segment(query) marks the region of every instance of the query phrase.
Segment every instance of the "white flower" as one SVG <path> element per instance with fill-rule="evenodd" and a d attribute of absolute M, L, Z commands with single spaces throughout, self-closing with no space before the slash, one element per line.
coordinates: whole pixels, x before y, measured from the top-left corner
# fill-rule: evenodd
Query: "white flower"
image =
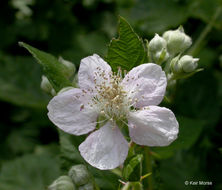
<path fill-rule="evenodd" d="M 178 123 L 172 111 L 166 108 L 162 108 L 157 106 L 162 100 L 164 96 L 167 82 L 166 77 L 160 66 L 152 63 L 143 64 L 134 68 L 122 79 L 121 72 L 113 74 L 109 65 L 97 55 L 94 54 L 81 60 L 78 76 L 80 89 L 76 88 L 66 91 L 54 97 L 49 103 L 48 108 L 49 112 L 48 115 L 51 121 L 58 127 L 68 133 L 76 135 L 86 134 L 92 131 L 96 128 L 98 116 L 102 116 L 106 119 L 103 121 L 104 125 L 97 130 L 91 133 L 79 147 L 80 153 L 87 162 L 93 166 L 100 169 L 112 169 L 117 167 L 123 163 L 127 156 L 128 152 L 128 143 L 125 139 L 115 121 L 121 122 L 128 120 L 129 134 L 132 140 L 139 145 L 152 146 L 167 146 L 177 138 L 178 130 Z"/>

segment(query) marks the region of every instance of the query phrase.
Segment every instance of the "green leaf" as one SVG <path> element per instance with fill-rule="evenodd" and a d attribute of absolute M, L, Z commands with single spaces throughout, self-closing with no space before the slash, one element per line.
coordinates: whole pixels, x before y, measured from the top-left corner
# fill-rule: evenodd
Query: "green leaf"
<path fill-rule="evenodd" d="M 141 172 L 141 163 L 143 159 L 143 155 L 141 154 L 139 154 L 137 155 L 132 158 L 130 158 L 130 159 L 127 163 L 127 160 L 123 170 L 123 176 L 126 180 L 133 181 L 139 181 L 141 176 L 140 174 Z"/>
<path fill-rule="evenodd" d="M 108 48 L 108 51 L 106 59 L 107 61 L 111 66 L 114 71 L 117 71 L 118 66 L 121 66 L 121 68 L 129 71 L 130 70 L 134 67 L 144 63 L 145 56 L 146 56 L 142 40 L 141 40 L 124 18 L 120 17 L 119 20 L 119 38 L 117 39 L 113 39 L 110 44 Z"/>
<path fill-rule="evenodd" d="M 19 45 L 27 49 L 36 59 L 43 68 L 43 70 L 45 74 L 49 80 L 53 87 L 56 91 L 57 92 L 63 88 L 71 85 L 70 81 L 68 79 L 68 69 L 62 64 L 53 56 L 49 54 L 39 50 L 23 42 L 19 42 Z"/>
<path fill-rule="evenodd" d="M 7 55 L 0 54 L 0 62 L 1 66 L 0 75 L 0 99 L 7 102 L 20 106 L 32 107 L 37 108 L 44 108 L 47 104 L 49 97 L 41 91 L 40 87 L 41 77 L 41 73 L 40 66 L 34 63 L 34 60 L 30 57 L 25 57 L 15 56 L 11 57 Z"/>
<path fill-rule="evenodd" d="M 0 189 L 3 190 L 45 190 L 46 185 L 47 186 L 55 179 L 60 175 L 60 172 L 58 164 L 56 160 L 52 157 L 46 154 L 36 155 L 32 154 L 34 155 L 26 155 L 17 159 L 10 161 L 6 162 L 2 167 L 0 175 Z"/>

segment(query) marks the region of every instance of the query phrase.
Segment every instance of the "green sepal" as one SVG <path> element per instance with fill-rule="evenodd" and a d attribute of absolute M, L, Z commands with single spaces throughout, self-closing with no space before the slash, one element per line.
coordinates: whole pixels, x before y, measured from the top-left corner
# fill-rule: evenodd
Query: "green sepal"
<path fill-rule="evenodd" d="M 188 73 L 180 72 L 182 73 L 174 73 L 172 77 L 172 80 L 182 79 L 191 77 L 192 76 L 198 72 L 200 72 L 204 70 L 203 68 L 199 68 L 201 69 L 196 69 L 195 71 Z"/>
<path fill-rule="evenodd" d="M 19 44 L 22 48 L 23 47 L 28 50 L 43 68 L 44 73 L 48 79 L 55 90 L 57 92 L 63 88 L 68 86 L 72 86 L 71 82 L 68 80 L 69 72 L 67 67 L 58 61 L 59 60 L 50 54 L 37 49 L 23 42 L 19 42 Z"/>

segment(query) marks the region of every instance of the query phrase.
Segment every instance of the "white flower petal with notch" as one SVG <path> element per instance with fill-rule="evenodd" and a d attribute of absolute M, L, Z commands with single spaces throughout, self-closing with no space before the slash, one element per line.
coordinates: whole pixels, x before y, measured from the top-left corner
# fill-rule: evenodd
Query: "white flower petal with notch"
<path fill-rule="evenodd" d="M 148 106 L 150 107 L 145 107 L 144 109 L 133 112 L 131 112 L 129 118 L 128 117 L 129 133 L 131 138 L 136 144 L 148 146 L 167 146 L 177 138 L 178 130 L 178 123 L 172 111 L 166 108 L 157 106 Z"/>
<path fill-rule="evenodd" d="M 93 166 L 102 170 L 114 169 L 115 168 L 121 165 L 125 160 L 127 156 L 128 152 L 128 144 L 124 137 L 117 126 L 113 126 L 110 122 L 107 122 L 104 126 L 99 129 L 88 136 L 85 141 L 81 144 L 80 143 L 79 149 L 82 156 L 87 162 Z"/>

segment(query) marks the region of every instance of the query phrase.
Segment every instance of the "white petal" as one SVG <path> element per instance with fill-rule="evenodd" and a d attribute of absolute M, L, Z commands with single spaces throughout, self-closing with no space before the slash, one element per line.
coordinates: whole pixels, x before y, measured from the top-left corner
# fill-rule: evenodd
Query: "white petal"
<path fill-rule="evenodd" d="M 128 144 L 117 126 L 112 126 L 110 122 L 108 122 L 102 127 L 98 130 L 89 135 L 87 138 L 79 147 L 80 152 L 82 156 L 88 163 L 97 168 L 102 170 L 113 169 L 117 167 L 122 164 L 125 160 L 127 156 L 128 152 Z"/>
<path fill-rule="evenodd" d="M 167 146 L 177 138 L 178 130 L 178 123 L 172 111 L 166 108 L 162 108 L 157 106 L 150 106 L 135 112 L 131 112 L 129 117 L 128 120 L 130 136 L 132 140 L 136 143 L 141 145 L 152 146 Z"/>
<path fill-rule="evenodd" d="M 85 134 L 95 129 L 97 117 L 97 113 L 93 110 L 91 108 L 88 104 L 89 99 L 89 95 L 85 93 L 84 93 L 79 89 L 75 88 L 70 90 L 69 90 L 62 93 L 54 97 L 49 103 L 47 107 L 49 112 L 48 111 L 48 116 L 51 121 L 58 127 L 64 131 L 68 133 L 76 135 L 80 135 Z"/>
<path fill-rule="evenodd" d="M 79 85 L 81 89 L 94 89 L 95 84 L 95 80 L 96 78 L 96 83 L 98 83 L 104 80 L 104 78 L 99 74 L 101 74 L 107 78 L 109 78 L 109 75 L 111 71 L 111 67 L 99 56 L 96 54 L 92 55 L 94 56 L 89 56 L 81 60 L 80 69 L 79 67 L 78 77 Z M 104 75 L 102 74 L 104 71 Z"/>
<path fill-rule="evenodd" d="M 123 85 L 125 90 L 133 100 L 135 102 L 137 98 L 137 102 L 138 101 L 135 106 L 140 108 L 145 106 L 152 105 L 158 105 L 162 100 L 164 96 L 166 88 L 167 82 L 165 73 L 160 66 L 152 63 L 146 63 L 148 64 L 143 64 L 132 69 L 125 77 L 122 82 Z"/>

